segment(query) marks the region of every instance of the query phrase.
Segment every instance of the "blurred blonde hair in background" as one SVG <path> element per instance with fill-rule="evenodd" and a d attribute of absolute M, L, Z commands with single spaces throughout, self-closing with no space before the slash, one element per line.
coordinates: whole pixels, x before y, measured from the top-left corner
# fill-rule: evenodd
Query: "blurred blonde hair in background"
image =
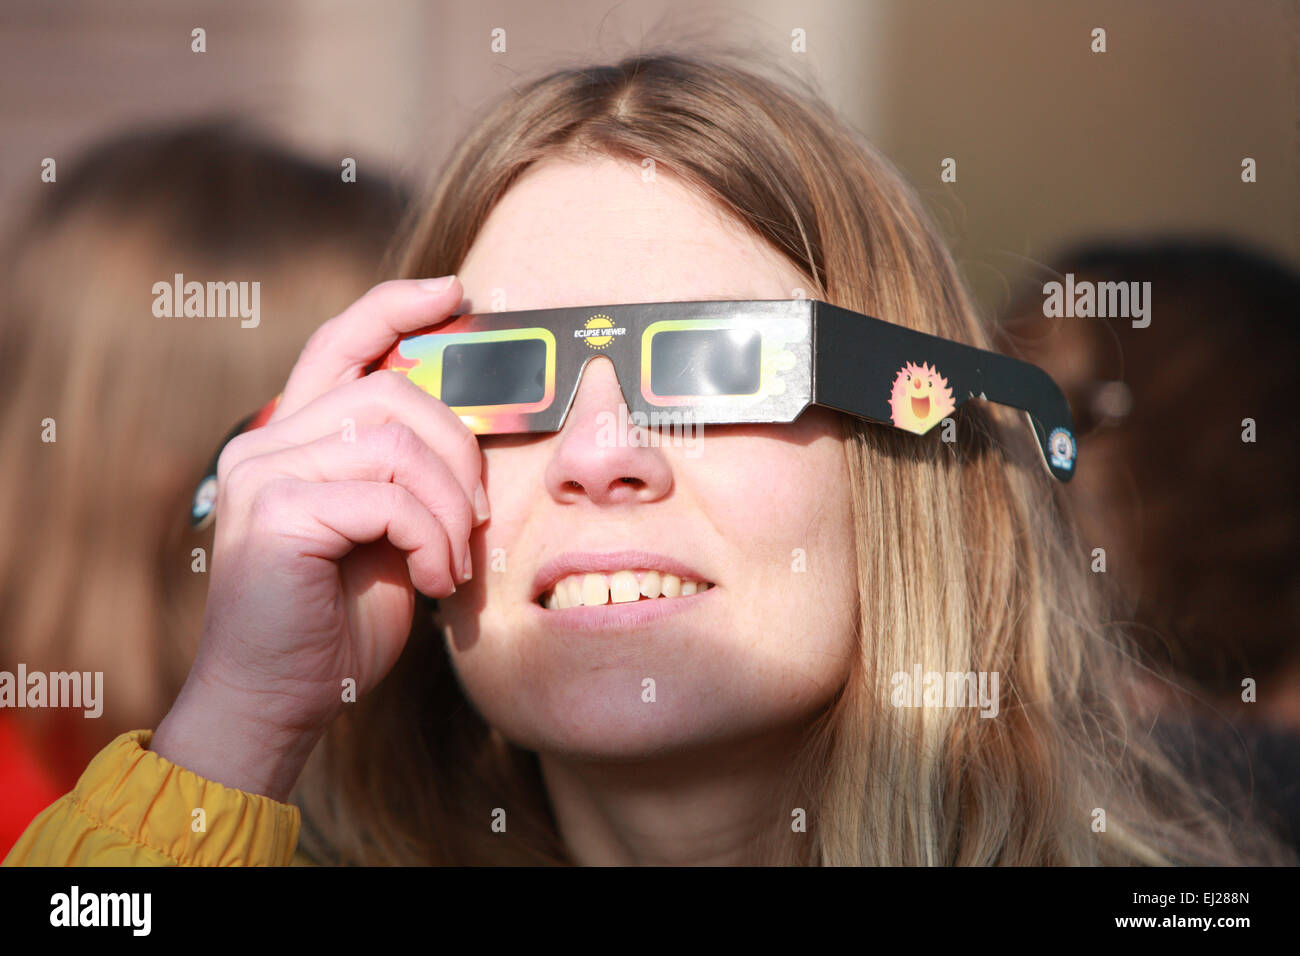
<path fill-rule="evenodd" d="M 227 429 L 279 391 L 309 333 L 381 278 L 384 257 L 405 208 L 400 188 L 363 170 L 355 182 L 343 183 L 340 168 L 299 157 L 234 122 L 218 119 L 127 133 L 100 143 L 65 167 L 5 242 L 0 344 L 0 670 L 103 671 L 103 717 L 87 720 L 80 709 L 12 710 L 33 750 L 44 758 L 62 789 L 69 789 L 92 755 L 121 731 L 156 726 L 184 681 L 200 636 L 208 575 L 192 570 L 192 548 L 211 554 L 212 533 L 191 532 L 188 519 L 194 485 Z M 260 282 L 260 325 L 243 329 L 240 317 L 155 317 L 153 286 L 179 273 L 188 281 Z M 56 442 L 42 442 L 43 419 L 55 420 Z"/>

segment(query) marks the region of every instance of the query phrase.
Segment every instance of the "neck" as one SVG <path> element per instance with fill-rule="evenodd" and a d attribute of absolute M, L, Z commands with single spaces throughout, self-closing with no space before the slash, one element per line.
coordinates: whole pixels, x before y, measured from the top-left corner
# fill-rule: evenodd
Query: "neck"
<path fill-rule="evenodd" d="M 732 742 L 647 759 L 627 760 L 580 760 L 552 754 L 539 754 L 539 764 L 560 834 L 576 865 L 631 866 L 741 865 L 764 862 L 754 859 L 754 847 L 790 834 L 791 807 L 777 806 L 803 734 L 801 728 L 763 735 L 740 743 Z"/>

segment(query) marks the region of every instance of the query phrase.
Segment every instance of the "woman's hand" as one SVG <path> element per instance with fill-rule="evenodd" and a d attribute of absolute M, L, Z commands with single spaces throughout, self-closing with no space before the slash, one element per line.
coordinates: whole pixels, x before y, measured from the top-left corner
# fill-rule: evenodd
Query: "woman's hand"
<path fill-rule="evenodd" d="M 402 651 L 413 620 L 416 589 L 431 597 L 448 596 L 471 575 L 468 535 L 488 514 L 481 478 L 482 457 L 475 437 L 448 407 L 396 372 L 362 373 L 403 334 L 447 319 L 461 301 L 461 287 L 453 277 L 439 290 L 436 280 L 405 280 L 382 283 L 322 327 L 307 341 L 268 424 L 234 438 L 219 456 L 218 513 L 203 637 L 187 683 L 154 737 L 151 749 L 182 767 L 227 785 L 285 800 L 313 747 L 343 706 L 344 681 L 353 680 L 357 697 L 372 689 L 389 671 Z"/>

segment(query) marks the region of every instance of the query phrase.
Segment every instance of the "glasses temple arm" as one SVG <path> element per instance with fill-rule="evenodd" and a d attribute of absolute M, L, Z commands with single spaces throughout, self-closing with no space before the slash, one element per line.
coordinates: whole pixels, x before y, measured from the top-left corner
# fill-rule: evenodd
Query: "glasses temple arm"
<path fill-rule="evenodd" d="M 1073 475 L 1074 451 L 1073 418 L 1063 392 L 1046 372 L 1031 363 L 918 331 L 818 301 L 814 310 L 815 363 L 813 380 L 814 402 L 877 421 L 893 425 L 889 399 L 896 376 L 908 364 L 927 364 L 947 380 L 957 406 L 974 397 L 1027 411 L 1047 469 L 1056 479 L 1068 482 Z M 1059 429 L 1065 431 L 1071 451 L 1068 461 L 1053 455 L 1052 442 Z"/>

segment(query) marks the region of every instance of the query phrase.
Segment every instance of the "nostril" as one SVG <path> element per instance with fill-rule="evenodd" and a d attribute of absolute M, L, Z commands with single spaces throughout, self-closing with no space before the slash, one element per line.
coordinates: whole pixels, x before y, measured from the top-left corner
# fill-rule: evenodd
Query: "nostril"
<path fill-rule="evenodd" d="M 625 477 L 620 478 L 620 481 L 627 484 L 642 484 L 641 480 L 634 477 L 629 477 L 625 476 Z"/>

